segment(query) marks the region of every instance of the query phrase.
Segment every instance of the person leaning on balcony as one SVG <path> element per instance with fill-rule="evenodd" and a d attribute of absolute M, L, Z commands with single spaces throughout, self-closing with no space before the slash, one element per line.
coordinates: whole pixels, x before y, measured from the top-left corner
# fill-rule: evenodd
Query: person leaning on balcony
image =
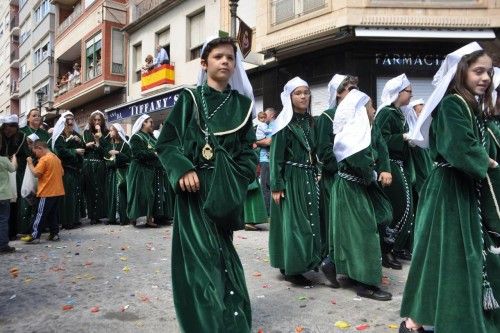
<path fill-rule="evenodd" d="M 155 67 L 158 67 L 164 64 L 168 64 L 170 63 L 168 54 L 167 53 L 165 49 L 158 44 L 156 46 L 157 55 L 156 53 L 156 58 L 154 64 Z"/>
<path fill-rule="evenodd" d="M 150 70 L 154 68 L 154 59 L 152 55 L 148 55 L 145 59 L 145 64 L 142 66 L 141 71 L 142 74 L 147 74 Z"/>

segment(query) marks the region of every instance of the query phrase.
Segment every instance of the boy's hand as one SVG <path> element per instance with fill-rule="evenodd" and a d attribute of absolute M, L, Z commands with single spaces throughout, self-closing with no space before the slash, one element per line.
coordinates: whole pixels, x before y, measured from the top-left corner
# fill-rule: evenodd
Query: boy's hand
<path fill-rule="evenodd" d="M 82 155 L 85 153 L 85 149 L 81 148 L 77 148 L 75 149 L 77 154 Z"/>
<path fill-rule="evenodd" d="M 200 183 L 196 172 L 194 171 L 189 171 L 181 177 L 179 181 L 179 185 L 182 191 L 194 192 L 198 191 L 200 187 Z"/>
<path fill-rule="evenodd" d="M 391 185 L 392 181 L 392 177 L 391 173 L 387 172 L 381 172 L 379 176 L 379 177 L 378 181 L 381 183 L 382 187 L 386 187 L 390 185 Z"/>
<path fill-rule="evenodd" d="M 275 203 L 279 205 L 282 197 L 283 199 L 285 196 L 284 191 L 273 191 L 272 193 L 272 197 Z"/>
<path fill-rule="evenodd" d="M 28 164 L 32 164 L 33 162 L 32 157 L 30 156 L 27 157 L 27 162 Z"/>

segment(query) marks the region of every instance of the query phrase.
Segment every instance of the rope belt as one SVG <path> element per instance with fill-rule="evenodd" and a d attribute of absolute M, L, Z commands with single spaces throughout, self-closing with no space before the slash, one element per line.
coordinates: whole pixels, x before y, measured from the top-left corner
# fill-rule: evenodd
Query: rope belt
<path fill-rule="evenodd" d="M 358 183 L 364 185 L 368 185 L 372 182 L 368 181 L 367 181 L 362 178 L 352 175 L 348 173 L 338 171 L 340 172 L 336 173 L 342 178 L 349 181 Z"/>
<path fill-rule="evenodd" d="M 103 162 L 103 160 L 95 159 L 84 159 L 84 161 L 97 162 Z"/>
<path fill-rule="evenodd" d="M 434 165 L 436 167 L 446 167 L 450 168 L 453 166 L 450 163 L 446 162 L 435 162 Z"/>
<path fill-rule="evenodd" d="M 211 166 L 207 164 L 204 164 L 196 166 L 196 168 L 202 170 L 200 169 L 205 169 L 210 170 L 214 169 L 214 166 Z"/>
<path fill-rule="evenodd" d="M 404 162 L 401 160 L 391 159 L 389 160 L 395 163 L 400 167 L 403 168 Z"/>
<path fill-rule="evenodd" d="M 304 164 L 296 162 L 288 161 L 284 162 L 288 165 L 295 167 L 297 167 L 305 169 L 314 170 L 315 168 L 315 166 L 311 164 Z"/>

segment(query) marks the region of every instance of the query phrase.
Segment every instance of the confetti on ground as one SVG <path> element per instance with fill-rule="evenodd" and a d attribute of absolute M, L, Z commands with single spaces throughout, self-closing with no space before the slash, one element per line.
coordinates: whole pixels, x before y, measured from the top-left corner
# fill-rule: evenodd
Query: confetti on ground
<path fill-rule="evenodd" d="M 265 298 L 265 296 L 263 295 L 258 295 L 257 298 Z"/>
<path fill-rule="evenodd" d="M 34 279 L 30 278 L 25 278 L 24 282 L 27 284 L 28 284 Z"/>
<path fill-rule="evenodd" d="M 389 277 L 385 276 L 382 279 L 382 285 L 390 285 L 390 283 L 391 279 Z"/>
<path fill-rule="evenodd" d="M 12 277 L 13 278 L 17 278 L 19 274 L 19 269 L 16 267 L 14 267 L 10 269 L 9 272 Z"/>
<path fill-rule="evenodd" d="M 129 307 L 128 303 L 127 305 L 121 307 L 121 312 L 125 312 L 125 309 L 126 311 Z"/>
<path fill-rule="evenodd" d="M 49 269 L 54 272 L 64 271 L 65 269 L 63 267 L 59 266 L 53 266 Z"/>
<path fill-rule="evenodd" d="M 9 299 L 10 300 L 12 300 L 16 298 L 18 296 L 16 294 L 12 295 Z"/>
<path fill-rule="evenodd" d="M 300 326 L 296 326 L 295 328 L 295 332 L 297 333 L 300 333 L 304 331 L 304 327 L 303 327 L 299 325 Z"/>
<path fill-rule="evenodd" d="M 362 301 L 362 298 L 358 297 L 354 297 L 353 300 L 356 301 Z"/>
<path fill-rule="evenodd" d="M 344 321 L 339 321 L 335 322 L 334 326 L 341 329 L 345 329 L 350 327 L 350 324 Z"/>
<path fill-rule="evenodd" d="M 399 329 L 399 325 L 395 324 L 390 324 L 389 323 L 388 328 L 393 329 Z"/>
<path fill-rule="evenodd" d="M 330 302 L 332 303 L 330 304 L 336 305 L 337 304 L 335 300 L 333 298 Z"/>
<path fill-rule="evenodd" d="M 125 266 L 122 270 L 122 271 L 127 272 L 131 271 L 129 270 L 131 269 L 127 266 Z"/>
<path fill-rule="evenodd" d="M 84 266 L 88 266 L 87 267 L 92 265 L 94 263 L 90 261 L 86 261 L 88 262 L 85 262 Z"/>
<path fill-rule="evenodd" d="M 267 284 L 265 284 L 261 287 L 263 288 L 267 288 L 265 289 L 271 288 L 271 285 Z"/>
<path fill-rule="evenodd" d="M 149 297 L 145 295 L 141 295 L 140 297 L 139 295 L 139 299 L 143 302 L 148 302 L 150 301 Z"/>
<path fill-rule="evenodd" d="M 365 323 L 363 324 L 361 324 L 355 327 L 357 329 L 355 330 L 361 331 L 366 329 L 369 328 L 369 325 Z"/>
<path fill-rule="evenodd" d="M 127 257 L 123 256 L 119 258 L 121 261 L 127 261 Z"/>
<path fill-rule="evenodd" d="M 254 272 L 252 275 L 255 277 L 260 277 L 263 275 L 261 273 L 257 271 L 258 272 Z"/>
<path fill-rule="evenodd" d="M 93 313 L 96 313 L 100 311 L 99 306 L 93 306 L 95 307 L 91 307 L 90 311 Z"/>
<path fill-rule="evenodd" d="M 238 235 L 237 238 L 242 239 L 247 239 L 247 237 Z"/>
<path fill-rule="evenodd" d="M 305 296 L 302 296 L 298 297 L 298 300 L 305 300 L 309 299 Z"/>
<path fill-rule="evenodd" d="M 261 328 L 260 327 L 257 333 L 264 333 L 263 329 Z"/>
<path fill-rule="evenodd" d="M 68 304 L 67 304 L 63 306 L 62 309 L 64 311 L 68 311 L 73 309 L 73 306 Z"/>

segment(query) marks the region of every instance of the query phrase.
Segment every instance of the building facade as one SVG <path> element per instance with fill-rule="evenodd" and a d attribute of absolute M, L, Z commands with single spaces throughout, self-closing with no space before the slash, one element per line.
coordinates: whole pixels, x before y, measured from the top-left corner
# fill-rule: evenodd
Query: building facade
<path fill-rule="evenodd" d="M 0 53 L 0 116 L 11 114 L 19 114 L 19 30 L 19 4 L 17 0 L 9 0 L 0 2 L 0 48 L 5 51 Z"/>
<path fill-rule="evenodd" d="M 264 106 L 282 107 L 278 97 L 285 82 L 298 74 L 311 84 L 313 99 L 313 114 L 319 114 L 326 108 L 328 99 L 327 84 L 335 73 L 358 75 L 360 79 L 360 88 L 369 94 L 374 100 L 379 101 L 383 86 L 388 79 L 405 72 L 413 84 L 413 94 L 415 98 L 426 98 L 432 90 L 432 78 L 446 54 L 474 40 L 478 41 L 493 55 L 499 53 L 498 30 L 500 26 L 500 2 L 493 0 L 409 0 L 405 1 L 385 0 L 340 1 L 326 0 L 257 0 L 256 50 L 266 55 L 269 63 L 249 71 L 256 96 L 263 96 Z"/>
<path fill-rule="evenodd" d="M 55 85 L 54 70 L 55 15 L 55 6 L 51 4 L 50 0 L 21 0 L 19 3 L 19 24 L 20 28 L 19 39 L 19 86 L 20 124 L 25 125 L 27 113 L 33 108 L 38 107 L 40 102 L 42 108 L 42 116 L 47 116 L 47 110 L 51 110 L 54 100 L 54 89 Z M 41 90 L 40 101 L 36 92 Z"/>
<path fill-rule="evenodd" d="M 54 54 L 56 82 L 54 106 L 60 113 L 64 110 L 71 110 L 75 115 L 75 119 L 79 125 L 86 125 L 90 113 L 96 110 L 103 110 L 124 102 L 126 98 L 126 89 L 127 81 L 126 77 L 127 63 L 126 37 L 122 30 L 128 21 L 128 1 L 124 0 L 53 0 L 55 7 L 55 45 Z"/>

